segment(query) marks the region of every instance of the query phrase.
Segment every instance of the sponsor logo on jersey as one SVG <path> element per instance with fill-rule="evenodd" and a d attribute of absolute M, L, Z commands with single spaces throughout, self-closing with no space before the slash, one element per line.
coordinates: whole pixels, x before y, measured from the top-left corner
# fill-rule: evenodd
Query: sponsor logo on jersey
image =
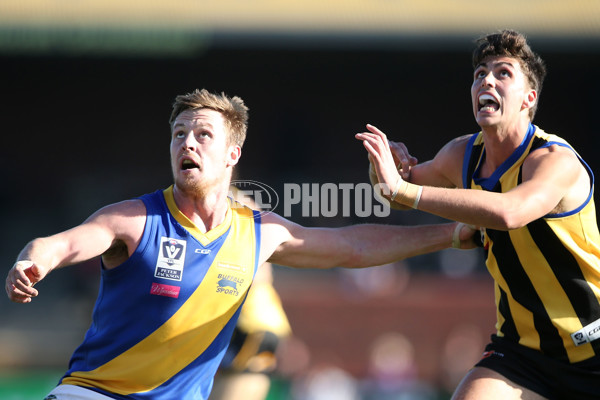
<path fill-rule="evenodd" d="M 217 267 L 221 269 L 224 269 L 232 271 L 246 272 L 246 267 L 226 262 L 218 261 L 217 262 Z"/>
<path fill-rule="evenodd" d="M 161 284 L 153 282 L 150 292 L 152 295 L 156 295 L 175 298 L 178 298 L 180 291 L 180 287 L 176 286 Z"/>
<path fill-rule="evenodd" d="M 154 277 L 178 281 L 181 281 L 183 272 L 185 257 L 186 245 L 186 241 L 172 238 L 161 237 L 160 250 L 157 259 L 155 273 Z"/>
<path fill-rule="evenodd" d="M 230 295 L 239 296 L 239 289 L 240 289 L 238 285 L 243 285 L 244 279 L 234 275 L 226 274 L 218 274 L 217 288 L 216 291 L 218 293 L 222 293 Z"/>

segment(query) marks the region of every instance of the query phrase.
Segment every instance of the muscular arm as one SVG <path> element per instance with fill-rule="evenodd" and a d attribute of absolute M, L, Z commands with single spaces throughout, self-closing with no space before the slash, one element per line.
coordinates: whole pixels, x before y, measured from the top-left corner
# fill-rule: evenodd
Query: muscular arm
<path fill-rule="evenodd" d="M 81 262 L 103 254 L 114 254 L 116 249 L 127 247 L 129 256 L 135 249 L 143 232 L 145 220 L 145 208 L 142 202 L 138 200 L 130 200 L 105 207 L 95 213 L 80 225 L 63 232 L 47 237 L 35 239 L 28 243 L 19 255 L 17 263 L 9 271 L 6 281 L 6 289 L 9 299 L 16 302 L 27 303 L 39 293 L 32 286 L 41 280 L 54 269 Z"/>
<path fill-rule="evenodd" d="M 590 189 L 589 176 L 572 150 L 555 145 L 548 148 L 537 150 L 529 155 L 523 166 L 522 183 L 506 193 L 498 193 L 460 189 L 447 189 L 425 186 L 421 198 L 419 209 L 447 218 L 494 229 L 507 230 L 519 228 L 549 213 L 556 213 L 574 209 L 582 204 L 588 196 Z"/>
<path fill-rule="evenodd" d="M 455 189 L 462 186 L 462 165 L 466 142 L 469 136 L 464 136 L 449 143 L 440 150 L 433 160 L 411 168 L 410 183 L 423 185 L 418 208 L 423 211 L 461 222 L 501 230 L 506 230 L 518 228 L 549 213 L 571 210 L 582 204 L 589 194 L 590 184 L 586 171 L 574 153 L 569 149 L 556 145 L 534 151 L 528 156 L 523 165 L 522 183 L 508 192 L 500 193 L 466 189 Z M 400 176 L 393 163 L 386 137 L 381 131 L 356 135 L 362 140 L 376 169 L 379 180 L 393 188 L 398 186 Z M 412 205 L 412 201 L 398 197 L 401 204 Z"/>
<path fill-rule="evenodd" d="M 262 225 L 261 257 L 267 257 L 269 261 L 277 264 L 300 268 L 330 268 L 335 267 L 360 268 L 385 264 L 402 259 L 451 247 L 453 234 L 456 224 L 448 224 L 413 226 L 376 225 L 372 224 L 356 225 L 340 228 L 306 228 L 286 220 L 274 214 L 267 214 Z M 471 240 L 474 231 L 466 227 L 461 232 L 462 248 L 474 247 Z"/>

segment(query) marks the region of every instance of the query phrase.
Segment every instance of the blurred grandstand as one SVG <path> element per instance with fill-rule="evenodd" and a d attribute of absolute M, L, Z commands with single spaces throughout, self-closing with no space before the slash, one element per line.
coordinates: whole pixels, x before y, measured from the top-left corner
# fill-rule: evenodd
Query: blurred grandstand
<path fill-rule="evenodd" d="M 366 153 L 352 137 L 369 122 L 379 126 L 393 138 L 404 141 L 419 160 L 427 160 L 448 138 L 477 130 L 470 109 L 470 53 L 475 37 L 504 27 L 523 31 L 548 64 L 549 73 L 536 120 L 547 132 L 560 134 L 578 148 L 598 176 L 600 165 L 595 149 L 600 148 L 594 116 L 600 107 L 598 72 L 600 68 L 600 3 L 596 0 L 506 0 L 499 6 L 463 0 L 252 1 L 226 0 L 217 2 L 84 0 L 73 2 L 41 0 L 0 1 L 0 43 L 1 109 L 4 144 L 0 147 L 0 167 L 3 172 L 0 215 L 4 229 L 0 255 L 5 273 L 26 241 L 75 225 L 103 205 L 170 185 L 167 121 L 173 96 L 200 87 L 240 95 L 250 107 L 250 129 L 238 175 L 267 184 L 280 193 L 285 183 L 366 183 Z M 415 390 L 413 399 L 442 399 L 476 358 L 494 328 L 494 299 L 481 253 L 449 250 L 369 271 L 296 271 L 276 266 L 274 277 L 295 336 L 282 351 L 277 398 L 317 399 L 311 390 L 319 387 L 319 375 L 340 383 L 337 399 L 383 399 L 382 390 Z M 30 305 L 16 305 L 1 297 L 0 398 L 11 399 L 37 398 L 58 380 L 88 325 L 98 282 L 98 259 L 60 271 L 39 285 L 41 295 Z M 390 217 L 304 217 L 297 212 L 290 218 L 305 225 L 330 226 L 367 221 L 412 224 L 440 221 L 417 211 L 393 212 Z M 398 353 L 399 364 L 383 356 Z"/>

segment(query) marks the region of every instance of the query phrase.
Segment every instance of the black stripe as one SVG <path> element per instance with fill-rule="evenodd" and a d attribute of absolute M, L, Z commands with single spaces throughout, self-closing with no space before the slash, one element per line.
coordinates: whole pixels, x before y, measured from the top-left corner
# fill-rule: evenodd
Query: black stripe
<path fill-rule="evenodd" d="M 595 321 L 600 318 L 600 305 L 593 291 L 590 287 L 578 264 L 576 259 L 554 233 L 548 224 L 543 220 L 538 220 L 533 222 L 528 226 L 533 239 L 543 255 L 544 254 L 549 265 L 573 307 L 582 325 L 585 326 Z M 600 346 L 595 344 L 594 349 L 597 350 Z"/>
<path fill-rule="evenodd" d="M 507 231 L 498 231 L 487 229 L 488 235 L 493 242 L 492 251 L 497 260 L 502 260 L 498 264 L 500 272 L 511 291 L 513 298 L 522 306 L 528 310 L 533 314 L 534 321 L 534 326 L 540 337 L 540 350 L 544 353 L 558 359 L 568 361 L 567 353 L 563 345 L 562 339 L 547 313 L 543 303 L 537 293 L 532 283 L 520 262 Z M 505 331 L 501 331 L 506 335 Z"/>
<path fill-rule="evenodd" d="M 520 336 L 515 326 L 511 311 L 509 305 L 508 298 L 506 293 L 503 289 L 499 288 L 500 294 L 500 298 L 498 306 L 498 310 L 505 320 L 499 330 L 504 334 L 504 336 L 509 339 L 515 343 L 518 343 Z"/>
<path fill-rule="evenodd" d="M 468 162 L 467 173 L 467 182 L 470 186 L 466 188 L 472 188 L 473 179 L 473 175 L 481 154 L 483 147 L 482 143 L 481 145 L 476 145 L 472 147 L 471 157 Z"/>
<path fill-rule="evenodd" d="M 585 278 L 578 264 L 576 259 L 565 247 L 549 226 L 544 220 L 537 220 L 529 224 L 529 230 L 533 239 L 540 250 L 545 256 L 547 261 L 570 301 L 577 313 L 577 315 L 584 326 L 600 318 L 600 307 L 597 299 Z"/>
<path fill-rule="evenodd" d="M 531 147 L 529 151 L 530 154 L 533 150 L 535 150 L 548 143 L 548 141 L 547 140 L 537 136 L 536 135 L 533 139 Z"/>

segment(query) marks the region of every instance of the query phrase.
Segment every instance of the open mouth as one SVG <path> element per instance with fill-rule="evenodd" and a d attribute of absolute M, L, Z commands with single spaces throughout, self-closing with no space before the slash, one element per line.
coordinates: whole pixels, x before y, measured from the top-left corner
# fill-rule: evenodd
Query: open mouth
<path fill-rule="evenodd" d="M 199 167 L 199 165 L 197 163 L 190 159 L 184 159 L 181 163 L 181 169 L 183 170 L 198 169 Z"/>
<path fill-rule="evenodd" d="M 490 112 L 494 112 L 498 110 L 499 108 L 499 104 L 495 98 L 492 95 L 488 94 L 482 94 L 479 98 L 479 111 Z"/>

